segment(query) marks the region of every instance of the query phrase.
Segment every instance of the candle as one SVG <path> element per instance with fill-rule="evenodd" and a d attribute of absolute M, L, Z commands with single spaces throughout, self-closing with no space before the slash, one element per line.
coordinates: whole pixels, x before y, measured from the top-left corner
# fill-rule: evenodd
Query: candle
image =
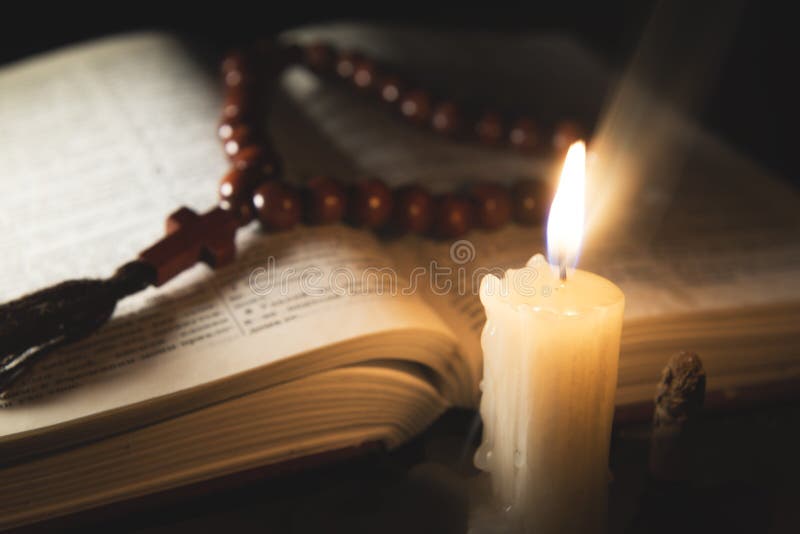
<path fill-rule="evenodd" d="M 608 456 L 616 385 L 624 296 L 614 284 L 592 273 L 573 269 L 582 239 L 585 172 L 585 145 L 580 141 L 569 148 L 549 217 L 547 232 L 549 265 L 541 254 L 534 256 L 524 268 L 507 270 L 503 279 L 488 274 L 481 282 L 480 297 L 488 317 L 482 335 L 484 366 L 480 411 L 484 424 L 483 442 L 476 453 L 475 465 L 491 475 L 493 493 L 516 531 L 543 533 L 598 532 L 605 528 L 607 506 Z"/>

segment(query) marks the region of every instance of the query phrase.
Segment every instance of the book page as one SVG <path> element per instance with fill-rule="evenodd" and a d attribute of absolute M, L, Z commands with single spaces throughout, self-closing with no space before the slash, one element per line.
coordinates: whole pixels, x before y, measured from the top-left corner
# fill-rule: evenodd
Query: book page
<path fill-rule="evenodd" d="M 599 65 L 578 54 L 575 65 L 577 47 L 570 41 L 555 35 L 506 34 L 483 32 L 434 31 L 388 26 L 340 23 L 303 28 L 285 33 L 282 39 L 293 43 L 328 42 L 343 50 L 352 49 L 366 54 L 391 73 L 392 69 L 435 95 L 444 95 L 460 104 L 474 104 L 476 110 L 514 111 L 518 115 L 528 114 L 546 123 L 569 118 L 590 124 L 602 100 L 607 82 Z M 294 68 L 285 76 L 287 91 L 306 116 L 316 150 L 335 152 L 349 161 L 344 177 L 377 176 L 395 186 L 407 183 L 421 183 L 435 192 L 449 191 L 467 182 L 490 178 L 505 184 L 523 178 L 544 178 L 552 172 L 552 161 L 500 148 L 485 147 L 478 144 L 450 142 L 424 128 L 414 128 L 369 93 L 360 93 L 349 87 L 323 79 L 302 68 Z M 572 62 L 572 68 L 560 68 L 566 62 Z M 557 111 L 553 105 L 556 100 L 562 104 Z"/>
<path fill-rule="evenodd" d="M 341 49 L 357 50 L 430 89 L 462 103 L 474 103 L 488 109 L 512 110 L 551 122 L 566 117 L 590 122 L 594 110 L 600 105 L 607 82 L 598 63 L 588 60 L 572 42 L 555 35 L 500 34 L 484 32 L 432 31 L 383 26 L 366 26 L 343 23 L 298 29 L 287 33 L 282 38 L 292 43 L 329 42 Z M 375 99 L 299 67 L 290 70 L 283 79 L 287 96 L 305 118 L 305 133 L 297 136 L 306 139 L 313 154 L 323 154 L 324 165 L 319 167 L 319 160 L 307 161 L 306 173 L 328 172 L 346 181 L 374 175 L 395 187 L 410 183 L 420 183 L 435 193 L 450 191 L 467 183 L 485 180 L 508 184 L 521 180 L 546 180 L 556 171 L 553 160 L 503 149 L 452 141 L 407 123 Z M 464 272 L 471 265 L 454 264 L 449 250 L 453 243 L 407 238 L 386 243 L 398 266 L 407 275 L 422 274 L 413 278 L 414 291 L 424 297 L 454 331 L 469 365 L 474 399 L 482 371 L 481 352 L 476 340 L 485 319 L 475 292 L 478 286 L 464 288 Z M 541 229 L 514 229 L 526 236 L 519 241 L 530 245 L 525 260 L 537 249 Z M 497 255 L 498 236 L 492 234 L 481 247 L 482 258 L 491 253 L 492 263 L 504 264 Z M 508 264 L 513 265 L 521 250 L 516 248 Z M 553 102 L 559 102 L 560 116 L 555 116 Z M 566 62 L 575 68 L 561 68 Z"/>
<path fill-rule="evenodd" d="M 620 84 L 621 95 L 613 96 L 589 149 L 610 152 L 590 154 L 587 206 L 602 205 L 612 196 L 616 205 L 604 205 L 605 213 L 590 213 L 589 225 L 615 223 L 616 229 L 588 233 L 578 267 L 598 273 L 619 284 L 626 296 L 626 321 L 645 321 L 690 312 L 736 309 L 800 301 L 800 208 L 797 192 L 723 145 L 634 84 Z M 306 42 L 325 39 L 345 48 L 365 51 L 391 65 L 399 64 L 450 95 L 469 101 L 471 89 L 488 102 L 515 102 L 522 111 L 541 106 L 583 116 L 598 112 L 610 76 L 594 58 L 570 40 L 546 35 L 496 35 L 479 32 L 430 32 L 340 24 L 291 32 L 286 39 Z M 394 183 L 418 182 L 435 191 L 449 190 L 470 181 L 488 180 L 507 184 L 521 178 L 557 181 L 561 162 L 528 157 L 509 151 L 451 142 L 406 124 L 388 109 L 351 90 L 304 72 L 293 75 L 314 98 L 295 91 L 315 129 L 326 134 L 329 142 L 349 154 L 355 168 Z M 409 238 L 389 246 L 408 273 L 422 265 L 429 276 L 421 291 L 456 333 L 463 351 L 470 356 L 475 374 L 480 375 L 479 335 L 485 319 L 477 294 L 480 278 L 490 269 L 500 276 L 505 268 L 522 266 L 534 253 L 545 252 L 545 227 L 511 227 L 492 233 L 473 231 L 461 240 L 442 242 Z M 613 107 L 621 99 L 633 109 L 621 111 Z M 637 185 L 624 192 L 618 184 Z"/>
<path fill-rule="evenodd" d="M 161 236 L 166 216 L 183 204 L 200 212 L 216 204 L 216 184 L 227 166 L 215 134 L 220 104 L 215 71 L 195 62 L 188 47 L 176 39 L 155 33 L 119 37 L 59 52 L 10 67 L 0 74 L 0 147 L 0 169 L 4 194 L 0 204 L 0 254 L 3 258 L 0 297 L 4 301 L 64 279 L 107 276 Z M 416 296 L 381 293 L 377 275 L 392 264 L 379 242 L 369 233 L 338 227 L 303 229 L 276 235 L 263 234 L 254 223 L 237 234 L 237 262 L 216 272 L 200 264 L 159 289 L 149 289 L 121 302 L 111 322 L 97 334 L 49 357 L 0 400 L 0 436 L 8 436 L 90 416 L 189 389 L 315 349 L 362 336 L 401 329 L 421 328 L 447 336 L 450 330 Z M 403 357 L 376 352 L 375 358 Z"/>

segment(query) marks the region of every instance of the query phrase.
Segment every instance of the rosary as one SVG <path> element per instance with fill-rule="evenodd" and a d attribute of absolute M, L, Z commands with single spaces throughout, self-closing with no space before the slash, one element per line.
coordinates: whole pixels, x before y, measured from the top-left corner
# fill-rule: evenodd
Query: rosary
<path fill-rule="evenodd" d="M 346 187 L 331 177 L 315 176 L 300 189 L 281 180 L 281 163 L 260 123 L 282 70 L 300 63 L 320 76 L 339 80 L 393 108 L 409 122 L 455 140 L 476 141 L 489 146 L 507 146 L 529 153 L 546 154 L 564 149 L 583 134 L 576 124 L 567 120 L 551 129 L 548 136 L 529 118 L 506 119 L 494 111 L 471 117 L 450 100 L 436 100 L 426 91 L 403 82 L 398 76 L 386 74 L 370 60 L 353 52 L 339 52 L 325 44 L 282 47 L 259 45 L 227 55 L 221 66 L 225 94 L 218 134 L 232 166 L 219 185 L 219 205 L 202 215 L 183 206 L 166 218 L 166 236 L 119 268 L 109 279 L 83 279 L 66 281 L 0 305 L 0 395 L 25 371 L 57 347 L 84 338 L 102 326 L 111 316 L 118 301 L 149 286 L 159 286 L 201 261 L 213 268 L 231 262 L 235 256 L 236 230 L 257 218 L 265 231 L 285 231 L 300 223 L 312 225 L 344 223 L 388 235 L 412 233 L 444 239 L 459 237 L 473 228 L 495 230 L 513 221 L 521 225 L 541 224 L 550 197 L 542 181 L 522 180 L 509 188 L 493 183 L 475 183 L 463 191 L 434 196 L 421 185 L 408 185 L 392 191 L 382 180 L 371 178 Z"/>

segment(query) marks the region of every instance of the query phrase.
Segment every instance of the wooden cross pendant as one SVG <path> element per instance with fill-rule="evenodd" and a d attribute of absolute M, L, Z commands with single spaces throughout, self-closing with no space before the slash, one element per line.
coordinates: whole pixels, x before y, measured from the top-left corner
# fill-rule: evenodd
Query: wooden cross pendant
<path fill-rule="evenodd" d="M 235 256 L 235 236 L 239 223 L 234 214 L 218 207 L 201 215 L 186 207 L 182 207 L 167 217 L 166 224 L 166 236 L 154 245 L 140 253 L 139 258 L 153 266 L 156 272 L 155 286 L 160 286 L 181 272 L 189 268 L 199 261 L 203 261 L 213 268 L 231 262 Z"/>

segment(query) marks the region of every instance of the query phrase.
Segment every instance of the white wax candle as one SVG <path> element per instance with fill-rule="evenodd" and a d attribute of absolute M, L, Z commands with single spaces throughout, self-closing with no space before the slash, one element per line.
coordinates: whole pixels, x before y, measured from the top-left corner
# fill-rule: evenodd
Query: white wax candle
<path fill-rule="evenodd" d="M 482 336 L 484 362 L 483 393 L 480 410 L 484 425 L 483 442 L 476 454 L 475 465 L 491 474 L 493 491 L 517 531 L 545 533 L 597 532 L 603 530 L 606 521 L 609 444 L 617 380 L 618 358 L 625 295 L 614 284 L 594 274 L 575 270 L 563 282 L 540 255 L 530 260 L 525 268 L 506 271 L 503 280 L 489 274 L 481 281 L 480 296 L 488 317 Z"/>

